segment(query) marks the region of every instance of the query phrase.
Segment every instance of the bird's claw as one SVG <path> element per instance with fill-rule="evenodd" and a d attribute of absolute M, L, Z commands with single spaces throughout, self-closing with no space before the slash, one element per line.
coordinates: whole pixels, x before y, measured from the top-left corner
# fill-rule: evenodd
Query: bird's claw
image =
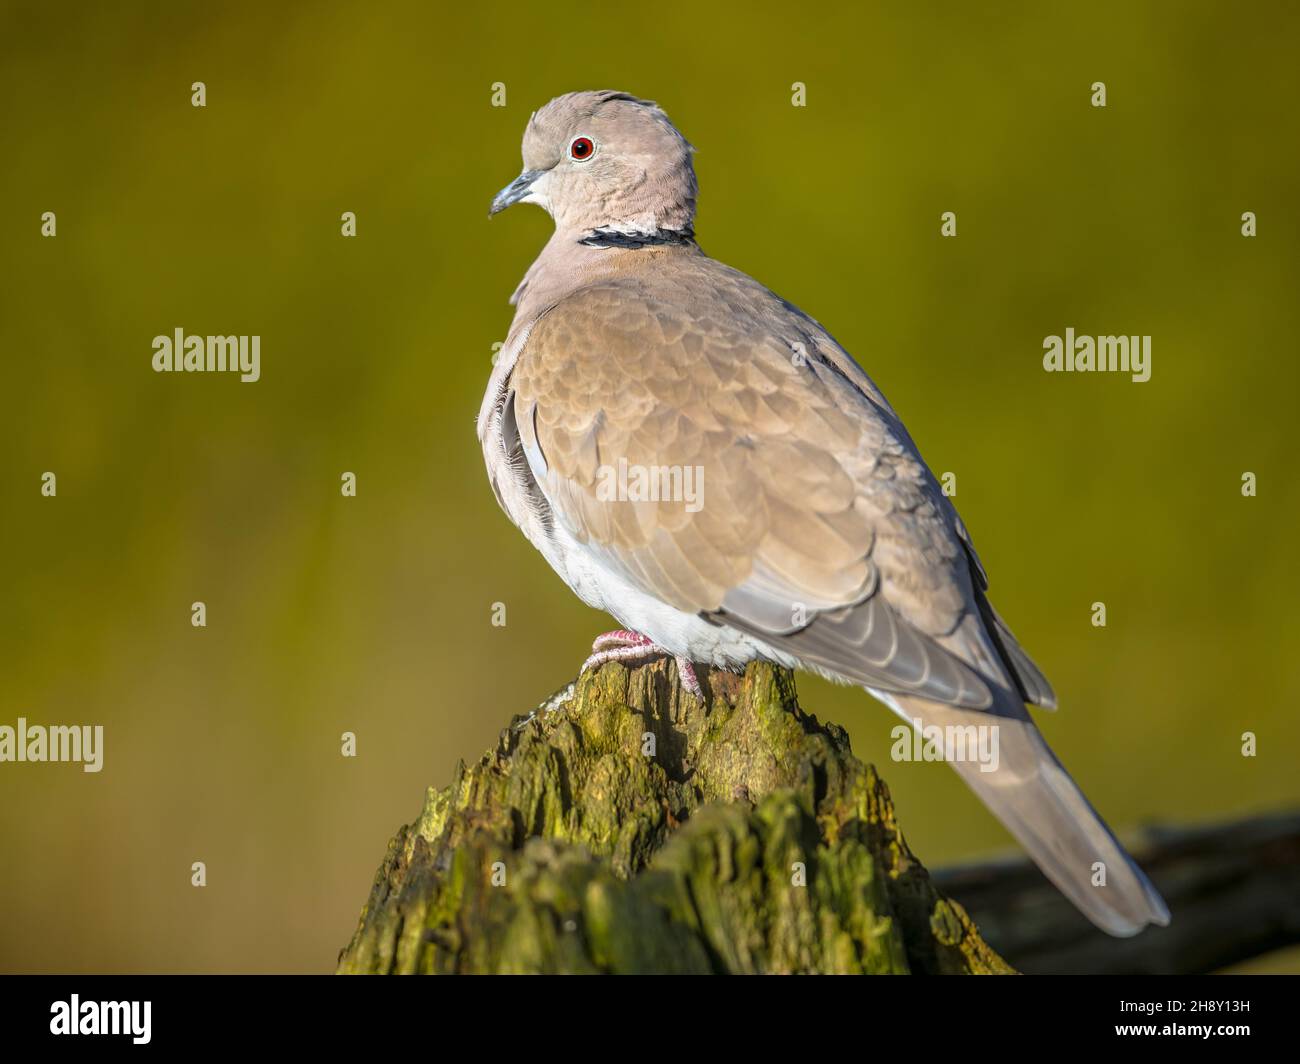
<path fill-rule="evenodd" d="M 628 662 L 659 656 L 672 656 L 676 662 L 682 686 L 694 697 L 703 703 L 704 695 L 692 661 L 684 656 L 671 654 L 644 635 L 628 630 L 616 630 L 599 635 L 592 645 L 592 653 L 585 661 L 580 671 L 584 673 L 611 661 Z"/>

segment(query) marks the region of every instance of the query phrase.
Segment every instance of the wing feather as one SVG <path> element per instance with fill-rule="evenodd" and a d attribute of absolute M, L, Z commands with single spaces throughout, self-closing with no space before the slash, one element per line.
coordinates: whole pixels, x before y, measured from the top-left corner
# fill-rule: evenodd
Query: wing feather
<path fill-rule="evenodd" d="M 682 610 L 743 630 L 835 677 L 961 707 L 987 709 L 996 702 L 990 689 L 1019 685 L 1031 698 L 1051 700 L 1050 687 L 983 599 L 983 575 L 964 528 L 893 411 L 857 364 L 813 321 L 744 275 L 703 257 L 675 262 L 674 269 L 603 280 L 568 295 L 535 324 L 511 377 L 515 416 L 528 465 L 558 520 L 639 588 Z M 610 494 L 619 470 L 697 474 L 698 497 L 624 499 Z"/>

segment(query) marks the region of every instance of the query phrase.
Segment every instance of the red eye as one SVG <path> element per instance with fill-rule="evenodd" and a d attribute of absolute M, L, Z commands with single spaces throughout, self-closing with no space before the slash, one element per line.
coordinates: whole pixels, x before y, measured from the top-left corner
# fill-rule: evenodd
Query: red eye
<path fill-rule="evenodd" d="M 588 137 L 578 137 L 571 142 L 570 149 L 570 155 L 573 160 L 578 161 L 585 161 L 591 157 L 594 151 L 594 144 Z"/>

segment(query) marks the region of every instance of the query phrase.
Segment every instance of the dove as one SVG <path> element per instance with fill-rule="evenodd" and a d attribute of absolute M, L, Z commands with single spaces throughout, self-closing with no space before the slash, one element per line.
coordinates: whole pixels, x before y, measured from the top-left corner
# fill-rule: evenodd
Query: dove
<path fill-rule="evenodd" d="M 554 232 L 510 298 L 516 313 L 489 380 L 476 426 L 491 486 L 502 509 L 580 599 L 614 617 L 622 627 L 597 639 L 583 669 L 671 654 L 686 689 L 702 698 L 696 666 L 736 671 L 758 658 L 863 688 L 918 729 L 997 727 L 997 767 L 954 756 L 950 764 L 1076 907 L 1112 936 L 1128 936 L 1170 919 L 1164 902 L 1047 746 L 1025 704 L 1055 709 L 1054 691 L 988 599 L 989 580 L 966 528 L 898 416 L 869 376 L 817 321 L 743 273 L 707 256 L 696 240 L 694 149 L 656 103 L 608 89 L 559 96 L 532 114 L 523 133 L 523 171 L 492 200 L 490 215 L 522 202 L 539 205 L 553 217 Z"/>

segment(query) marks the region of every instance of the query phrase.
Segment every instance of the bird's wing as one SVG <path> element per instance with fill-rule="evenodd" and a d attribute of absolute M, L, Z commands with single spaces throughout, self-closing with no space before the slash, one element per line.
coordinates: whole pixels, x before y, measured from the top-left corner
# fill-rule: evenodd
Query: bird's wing
<path fill-rule="evenodd" d="M 876 688 L 968 708 L 993 708 L 991 685 L 1010 688 L 1007 663 L 981 612 L 980 573 L 961 523 L 891 408 L 856 363 L 812 320 L 743 274 L 700 256 L 605 281 L 572 292 L 536 322 L 511 376 L 515 416 L 524 455 L 553 513 L 577 538 L 641 589 L 678 609 L 745 630 L 823 671 Z M 637 484 L 700 489 L 697 498 L 638 498 Z"/>

